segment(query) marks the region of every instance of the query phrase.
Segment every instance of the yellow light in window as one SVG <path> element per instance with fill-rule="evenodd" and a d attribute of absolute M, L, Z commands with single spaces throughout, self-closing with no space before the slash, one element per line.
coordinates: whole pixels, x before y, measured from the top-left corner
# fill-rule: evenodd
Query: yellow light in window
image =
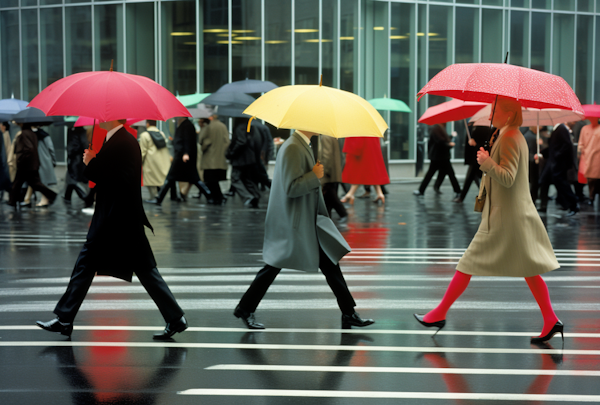
<path fill-rule="evenodd" d="M 354 40 L 354 37 L 352 36 L 347 36 L 343 37 L 340 37 L 340 40 Z"/>
<path fill-rule="evenodd" d="M 294 32 L 297 33 L 314 33 L 318 32 L 318 29 L 300 28 L 302 29 L 295 29 Z"/>
<path fill-rule="evenodd" d="M 287 43 L 290 41 L 278 40 L 268 40 L 264 42 L 266 43 L 264 44 L 282 44 Z"/>
<path fill-rule="evenodd" d="M 194 45 L 195 47 L 196 43 L 196 42 L 185 42 L 182 44 L 187 45 Z"/>
<path fill-rule="evenodd" d="M 252 33 L 256 31 L 254 30 L 232 30 L 232 32 L 237 33 Z"/>
<path fill-rule="evenodd" d="M 240 36 L 235 38 L 237 40 L 247 40 L 245 41 L 254 40 L 259 40 L 262 38 L 260 37 L 244 36 Z"/>
<path fill-rule="evenodd" d="M 308 40 L 304 40 L 304 42 L 311 43 L 318 43 L 319 41 L 319 39 L 306 39 Z M 332 42 L 332 40 L 330 39 L 322 39 L 321 42 Z"/>
<path fill-rule="evenodd" d="M 229 44 L 229 41 L 225 41 L 227 40 L 223 41 L 216 41 L 218 45 L 219 44 Z M 231 44 L 241 44 L 244 42 L 238 41 L 233 41 L 232 39 Z"/>
<path fill-rule="evenodd" d="M 204 29 L 203 32 L 206 33 L 227 33 L 228 31 L 228 29 Z"/>
<path fill-rule="evenodd" d="M 373 30 L 377 31 L 381 31 L 385 29 L 384 28 L 383 26 L 375 26 L 377 27 L 373 27 Z"/>
<path fill-rule="evenodd" d="M 193 32 L 173 32 L 172 31 L 171 36 L 192 36 L 196 34 Z"/>
<path fill-rule="evenodd" d="M 401 35 L 394 35 L 390 36 L 391 37 L 389 38 L 393 40 L 398 39 L 407 39 L 408 37 L 409 36 Z"/>

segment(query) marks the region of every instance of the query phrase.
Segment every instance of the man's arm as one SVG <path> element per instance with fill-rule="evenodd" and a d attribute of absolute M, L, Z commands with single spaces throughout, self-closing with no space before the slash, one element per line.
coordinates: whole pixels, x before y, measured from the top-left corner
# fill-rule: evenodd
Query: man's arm
<path fill-rule="evenodd" d="M 323 166 L 319 164 L 315 165 L 311 171 L 306 172 L 302 169 L 303 163 L 303 157 L 304 151 L 300 150 L 297 145 L 288 145 L 285 149 L 283 153 L 278 156 L 278 159 L 282 159 L 282 172 L 284 188 L 286 195 L 290 198 L 294 198 L 302 196 L 314 191 L 320 187 L 320 177 L 323 177 Z"/>

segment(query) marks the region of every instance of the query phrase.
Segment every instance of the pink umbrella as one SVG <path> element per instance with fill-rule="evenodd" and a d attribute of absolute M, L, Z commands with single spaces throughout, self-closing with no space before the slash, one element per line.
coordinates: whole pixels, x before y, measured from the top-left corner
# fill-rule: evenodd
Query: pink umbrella
<path fill-rule="evenodd" d="M 489 103 L 493 103 L 498 95 L 516 99 L 522 106 L 536 108 L 555 108 L 566 109 L 583 114 L 583 110 L 577 97 L 566 81 L 558 76 L 535 70 L 507 64 L 479 63 L 469 63 L 465 64 L 455 64 L 447 67 L 431 79 L 418 93 L 419 98 L 426 94 L 445 96 L 467 101 L 475 101 Z"/>
<path fill-rule="evenodd" d="M 471 117 L 487 105 L 490 105 L 486 103 L 466 101 L 454 99 L 450 101 L 434 106 L 428 108 L 418 121 L 420 123 L 424 123 L 428 125 L 434 125 L 436 124 L 462 120 Z"/>
<path fill-rule="evenodd" d="M 76 121 L 74 124 L 74 127 L 80 127 L 98 125 L 100 120 L 89 117 L 86 117 L 80 116 Z M 135 118 L 137 119 L 127 119 L 126 121 L 126 125 L 132 126 L 130 125 L 143 120 Z"/>
<path fill-rule="evenodd" d="M 29 106 L 35 107 L 43 111 L 47 115 L 74 115 L 95 118 L 102 122 L 135 117 L 164 121 L 173 117 L 191 117 L 190 113 L 176 98 L 172 93 L 151 79 L 141 76 L 111 71 L 77 73 L 59 80 L 48 86 L 30 102 Z"/>
<path fill-rule="evenodd" d="M 582 105 L 586 117 L 595 118 L 600 118 L 600 105 L 592 104 L 585 104 L 587 105 Z"/>

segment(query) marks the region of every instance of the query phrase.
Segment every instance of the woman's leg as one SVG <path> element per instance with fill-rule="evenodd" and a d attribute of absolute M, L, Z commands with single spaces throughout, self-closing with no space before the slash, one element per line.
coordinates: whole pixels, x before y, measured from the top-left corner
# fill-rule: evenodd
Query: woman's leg
<path fill-rule="evenodd" d="M 426 314 L 423 319 L 424 321 L 429 323 L 441 321 L 446 319 L 446 315 L 452 304 L 460 297 L 467 287 L 472 276 L 458 271 L 456 271 L 441 302 L 437 307 Z"/>
<path fill-rule="evenodd" d="M 346 195 L 339 201 L 344 202 L 348 202 L 352 205 L 354 202 L 354 196 L 359 186 L 360 185 L 351 185 L 350 189 Z"/>
<path fill-rule="evenodd" d="M 544 320 L 544 326 L 540 336 L 544 336 L 548 334 L 552 328 L 559 320 L 554 311 L 551 302 L 547 285 L 540 275 L 530 277 L 524 277 L 541 310 Z"/>
<path fill-rule="evenodd" d="M 374 187 L 376 191 L 377 196 L 375 200 L 373 201 L 377 203 L 380 199 L 383 205 L 384 203 L 385 205 L 385 197 L 383 193 L 380 185 L 375 185 Z"/>

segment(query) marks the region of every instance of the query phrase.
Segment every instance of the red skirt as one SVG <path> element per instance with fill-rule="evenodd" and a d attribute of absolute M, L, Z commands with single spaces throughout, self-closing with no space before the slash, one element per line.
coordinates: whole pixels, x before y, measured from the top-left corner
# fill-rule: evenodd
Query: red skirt
<path fill-rule="evenodd" d="M 342 174 L 342 182 L 355 185 L 384 185 L 390 183 L 389 177 L 384 162 L 380 144 L 380 139 L 375 137 L 351 137 L 345 139 L 343 151 L 346 155 L 346 162 Z"/>

